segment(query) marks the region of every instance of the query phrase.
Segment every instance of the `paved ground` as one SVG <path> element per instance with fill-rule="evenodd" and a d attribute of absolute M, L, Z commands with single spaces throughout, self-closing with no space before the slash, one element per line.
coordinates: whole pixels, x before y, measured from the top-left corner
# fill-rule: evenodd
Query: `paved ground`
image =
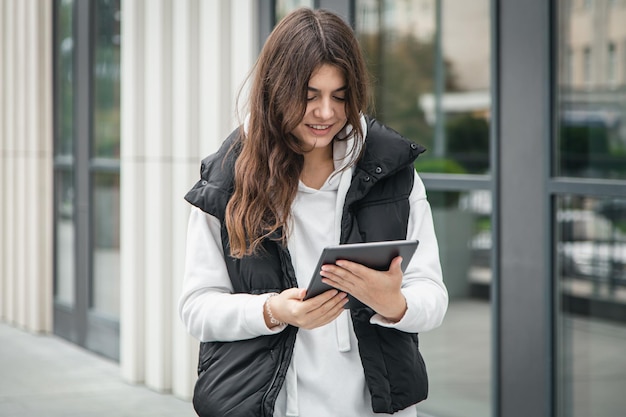
<path fill-rule="evenodd" d="M 190 417 L 195 416 L 190 403 L 168 395 L 159 394 L 145 387 L 130 385 L 121 379 L 117 363 L 109 361 L 56 337 L 35 335 L 22 331 L 0 322 L 0 416 L 5 417 L 171 417 Z"/>
<path fill-rule="evenodd" d="M 420 345 L 429 371 L 430 391 L 428 400 L 418 406 L 418 410 L 426 416 L 447 417 L 497 417 L 492 412 L 491 371 L 493 364 L 491 350 L 492 327 L 490 323 L 490 307 L 488 303 L 478 301 L 456 300 L 451 303 L 442 326 L 431 332 L 420 335 Z M 624 358 L 626 351 L 626 324 L 569 315 L 560 320 L 562 349 L 558 359 L 564 375 L 557 375 L 557 381 L 562 388 L 562 398 L 556 402 L 565 417 L 617 417 L 626 416 L 626 362 Z"/>
<path fill-rule="evenodd" d="M 162 395 L 142 386 L 130 385 L 121 379 L 117 363 L 104 359 L 55 336 L 33 335 L 0 322 L 0 417 L 195 417 L 190 403 L 168 395 Z M 421 347 L 427 362 L 430 376 L 430 395 L 428 400 L 418 406 L 418 417 L 491 417 L 491 339 L 490 312 L 488 303 L 471 301 L 454 301 L 451 305 L 442 327 L 421 336 Z M 576 417 L 622 417 L 626 408 L 626 362 L 623 358 L 626 351 L 626 325 L 581 318 L 569 318 L 562 323 L 568 354 L 564 362 L 567 369 L 566 415 Z"/>

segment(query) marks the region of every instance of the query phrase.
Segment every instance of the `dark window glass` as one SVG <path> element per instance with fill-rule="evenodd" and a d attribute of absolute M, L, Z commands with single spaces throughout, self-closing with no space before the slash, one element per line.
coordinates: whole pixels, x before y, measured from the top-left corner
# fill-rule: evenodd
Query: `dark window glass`
<path fill-rule="evenodd" d="M 57 7 L 55 49 L 55 89 L 56 89 L 54 110 L 56 119 L 55 124 L 55 155 L 72 158 L 74 145 L 73 117 L 74 105 L 74 72 L 73 68 L 74 56 L 73 15 L 73 0 L 62 0 Z"/>
<path fill-rule="evenodd" d="M 373 81 L 376 117 L 411 139 L 426 146 L 429 151 L 418 160 L 417 169 L 422 172 L 483 174 L 489 171 L 490 61 L 490 6 L 487 0 L 469 2 L 457 1 L 442 2 L 435 0 L 387 1 L 362 0 L 356 2 L 356 29 L 366 54 Z"/>
<path fill-rule="evenodd" d="M 93 246 L 92 251 L 93 267 L 91 303 L 90 307 L 95 311 L 112 319 L 119 319 L 119 303 L 120 285 L 119 281 L 120 269 L 120 242 L 119 238 L 120 226 L 119 208 L 120 204 L 120 177 L 118 173 L 99 173 L 92 176 L 93 189 L 92 194 L 93 216 L 92 228 L 93 232 Z"/>
<path fill-rule="evenodd" d="M 436 230 L 444 278 L 450 297 L 449 309 L 441 327 L 430 332 L 423 334 L 420 345 L 425 357 L 429 371 L 430 398 L 418 406 L 418 410 L 432 416 L 449 416 L 482 417 L 490 415 L 491 403 L 492 330 L 489 294 L 492 277 L 491 262 L 491 195 L 487 190 L 464 192 L 428 191 L 428 198 L 431 204 Z"/>
<path fill-rule="evenodd" d="M 93 111 L 91 203 L 92 245 L 92 273 L 90 289 L 90 308 L 99 314 L 114 320 L 119 320 L 119 281 L 120 271 L 119 267 L 120 249 L 119 235 L 120 227 L 120 175 L 119 170 L 120 130 L 120 0 L 98 0 L 94 5 L 93 83 L 94 87 Z"/>
<path fill-rule="evenodd" d="M 490 113 L 490 2 L 486 0 L 468 2 L 460 0 L 442 1 L 430 0 L 387 1 L 360 0 L 355 3 L 356 31 L 364 50 L 371 75 L 376 117 L 408 138 L 426 146 L 428 151 L 417 159 L 416 168 L 420 173 L 489 174 Z M 418 405 L 418 411 L 424 415 L 482 417 L 491 415 L 492 322 L 489 297 L 492 278 L 491 261 L 492 236 L 491 217 L 491 193 L 485 190 L 441 191 L 428 187 L 428 195 L 438 240 L 444 279 L 450 295 L 450 302 L 446 319 L 440 328 L 423 335 L 421 344 L 430 372 L 430 392 L 428 401 Z M 470 339 L 464 329 L 472 328 Z"/>
<path fill-rule="evenodd" d="M 120 0 L 100 0 L 95 3 L 94 14 L 94 27 L 95 33 L 93 55 L 93 77 L 94 99 L 93 136 L 92 156 L 99 158 L 119 158 L 120 144 L 120 19 Z"/>
<path fill-rule="evenodd" d="M 559 417 L 610 417 L 623 414 L 626 407 L 624 388 L 626 384 L 626 362 L 622 359 L 626 342 L 626 199 L 596 198 L 582 196 L 564 195 L 556 199 L 555 223 L 556 227 L 557 275 L 561 304 L 559 319 Z"/>
<path fill-rule="evenodd" d="M 55 204 L 55 274 L 54 283 L 55 319 L 54 330 L 56 334 L 113 359 L 119 358 L 119 302 L 120 160 L 120 0 L 98 0 L 90 1 L 54 0 L 55 119 L 54 160 Z"/>
<path fill-rule="evenodd" d="M 314 8 L 314 0 L 275 0 L 275 21 L 278 22 L 286 15 L 290 12 L 300 7 Z"/>
<path fill-rule="evenodd" d="M 75 302 L 75 234 L 74 211 L 74 195 L 73 170 L 57 171 L 56 178 L 56 184 L 55 219 L 56 223 L 55 232 L 55 278 L 54 293 L 55 301 L 65 306 L 73 306 Z"/>
<path fill-rule="evenodd" d="M 55 270 L 54 293 L 55 301 L 67 307 L 73 306 L 75 302 L 75 238 L 74 215 L 75 190 L 73 164 L 74 144 L 74 55 L 73 12 L 74 4 L 72 0 L 63 0 L 56 3 L 55 41 L 54 47 L 55 55 L 55 101 L 54 105 L 55 129 L 54 139 L 55 169 Z"/>
<path fill-rule="evenodd" d="M 619 77 L 617 47 L 626 36 L 626 10 L 621 8 L 612 13 L 607 1 L 585 2 L 585 7 L 576 7 L 568 0 L 559 0 L 560 29 L 558 35 L 559 65 L 557 100 L 557 134 L 555 138 L 555 172 L 557 176 L 592 178 L 626 179 L 626 79 Z M 568 64 L 568 55 L 572 55 L 571 63 Z"/>

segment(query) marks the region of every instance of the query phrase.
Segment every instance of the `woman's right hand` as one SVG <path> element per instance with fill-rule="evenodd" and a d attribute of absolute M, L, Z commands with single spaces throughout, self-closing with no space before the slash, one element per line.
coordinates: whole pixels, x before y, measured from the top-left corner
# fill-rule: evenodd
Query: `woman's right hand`
<path fill-rule="evenodd" d="M 279 322 L 288 324 L 305 329 L 313 329 L 329 323 L 338 317 L 344 309 L 343 307 L 348 300 L 346 293 L 333 289 L 327 291 L 317 296 L 304 301 L 302 300 L 306 294 L 306 289 L 302 288 L 290 288 L 275 296 L 270 297 L 267 301 L 269 309 L 272 313 L 273 318 Z M 264 308 L 264 318 L 268 328 L 276 326 L 271 323 L 267 308 Z"/>

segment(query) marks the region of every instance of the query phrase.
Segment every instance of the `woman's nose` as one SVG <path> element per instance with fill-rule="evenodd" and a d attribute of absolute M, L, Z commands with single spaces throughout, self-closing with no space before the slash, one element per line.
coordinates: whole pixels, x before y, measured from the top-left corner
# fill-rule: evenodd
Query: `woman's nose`
<path fill-rule="evenodd" d="M 331 101 L 328 99 L 324 99 L 319 101 L 319 105 L 316 109 L 316 116 L 322 119 L 328 119 L 332 117 L 334 112 Z"/>

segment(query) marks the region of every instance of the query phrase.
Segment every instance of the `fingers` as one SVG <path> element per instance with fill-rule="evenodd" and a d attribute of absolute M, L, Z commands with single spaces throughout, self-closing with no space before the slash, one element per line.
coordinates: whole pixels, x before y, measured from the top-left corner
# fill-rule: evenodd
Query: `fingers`
<path fill-rule="evenodd" d="M 396 301 L 400 299 L 403 275 L 402 270 L 402 257 L 396 256 L 391 262 L 387 271 L 381 271 L 372 269 L 360 264 L 343 260 L 338 261 L 334 264 L 323 265 L 321 273 L 323 282 L 333 287 L 350 294 L 377 312 L 386 312 L 393 309 Z"/>
<path fill-rule="evenodd" d="M 343 260 L 337 260 L 336 265 L 342 269 L 346 270 L 358 276 L 363 275 L 368 273 L 371 269 L 361 264 L 349 261 Z M 401 256 L 396 256 L 398 257 L 393 258 L 391 262 L 388 271 L 401 271 L 402 260 L 403 260 Z M 322 266 L 322 270 L 324 270 L 326 266 L 332 268 L 331 264 Z"/>
<path fill-rule="evenodd" d="M 338 292 L 335 295 L 315 309 L 308 313 L 305 320 L 301 323 L 300 328 L 313 329 L 327 324 L 333 321 L 342 313 L 344 305 L 348 301 L 346 293 Z M 312 299 L 307 301 L 314 300 Z"/>
<path fill-rule="evenodd" d="M 392 261 L 390 265 L 389 270 L 391 272 L 397 272 L 402 273 L 402 264 L 403 258 L 400 256 L 396 256 Z"/>
<path fill-rule="evenodd" d="M 292 288 L 284 291 L 272 301 L 271 307 L 275 317 L 279 320 L 297 327 L 308 329 L 312 329 L 329 323 L 341 314 L 343 307 L 347 301 L 347 294 L 338 291 L 334 289 L 323 293 L 306 301 L 302 301 L 306 293 L 306 289 Z"/>
<path fill-rule="evenodd" d="M 340 290 L 354 295 L 354 291 L 359 287 L 363 287 L 363 278 L 366 274 L 371 273 L 370 269 L 362 265 L 353 262 L 340 260 L 335 265 L 331 264 L 323 265 L 320 273 L 324 279 L 321 281 L 331 286 Z"/>
<path fill-rule="evenodd" d="M 284 291 L 280 294 L 283 295 L 289 299 L 302 300 L 306 294 L 306 289 L 302 288 L 290 288 Z"/>

